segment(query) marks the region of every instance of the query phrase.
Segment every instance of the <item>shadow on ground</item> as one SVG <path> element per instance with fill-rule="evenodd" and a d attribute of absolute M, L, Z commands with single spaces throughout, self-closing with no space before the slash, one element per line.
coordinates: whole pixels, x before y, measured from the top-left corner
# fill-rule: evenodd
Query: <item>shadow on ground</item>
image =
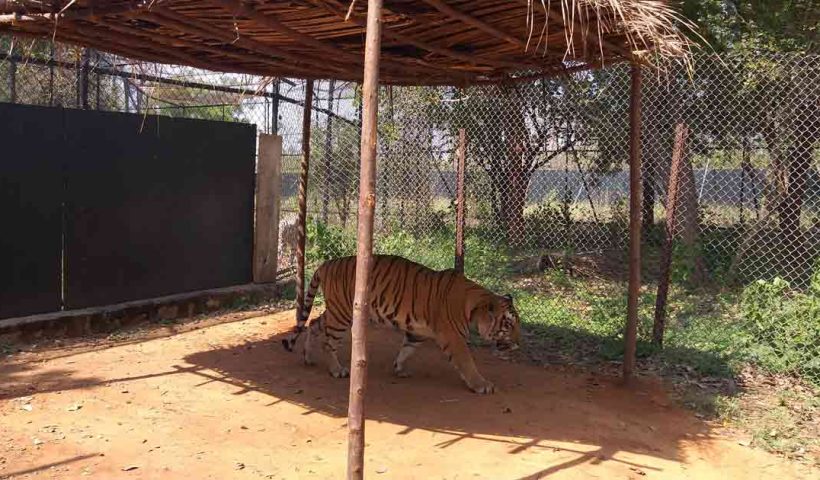
<path fill-rule="evenodd" d="M 469 441 L 468 452 L 483 451 L 489 456 L 504 452 L 508 460 L 527 461 L 519 454 L 539 452 L 565 452 L 523 478 L 538 478 L 579 465 L 614 464 L 642 473 L 659 472 L 687 459 L 684 443 L 710 439 L 709 425 L 672 405 L 659 383 L 644 379 L 625 387 L 618 379 L 592 374 L 568 365 L 540 365 L 523 358 L 513 361 L 496 358 L 485 348 L 474 349 L 479 370 L 499 388 L 497 394 L 483 397 L 469 392 L 435 346 L 425 344 L 409 362 L 413 378 L 394 378 L 390 368 L 403 336 L 388 329 L 372 328 L 368 336 L 369 365 L 366 413 L 368 421 L 398 426 L 395 445 L 405 444 L 399 438 L 421 432 L 428 436 L 413 436 L 409 442 L 433 442 L 417 448 L 445 451 Z M 291 325 L 292 314 L 288 312 L 259 323 L 272 336 L 260 341 L 263 332 L 242 330 L 247 342 L 203 350 L 180 357 L 158 358 L 150 362 L 150 372 L 118 378 L 83 370 L 71 370 L 70 362 L 61 357 L 56 365 L 20 362 L 0 365 L 0 399 L 15 399 L 29 394 L 91 388 L 159 377 L 194 376 L 201 379 L 191 387 L 213 397 L 215 384 L 228 385 L 231 395 L 241 396 L 253 392 L 265 395 L 258 415 L 274 405 L 289 404 L 301 406 L 300 415 L 342 419 L 347 415 L 348 381 L 329 377 L 321 357 L 318 366 L 306 367 L 301 362 L 301 344 L 295 353 L 286 352 L 281 346 L 282 332 Z M 583 335 L 578 332 L 563 332 L 552 329 L 538 333 L 554 338 Z M 339 355 L 350 358 L 347 343 Z M 503 464 L 505 457 L 492 458 L 494 465 Z M 465 455 L 465 449 L 458 448 L 458 455 Z M 591 344 L 601 339 L 589 338 Z"/>
<path fill-rule="evenodd" d="M 414 376 L 406 379 L 394 378 L 389 370 L 402 337 L 390 330 L 370 329 L 368 344 L 370 364 L 366 408 L 368 420 L 403 425 L 402 436 L 418 430 L 443 434 L 437 448 L 446 449 L 466 439 L 505 443 L 509 454 L 517 454 L 532 449 L 570 450 L 581 455 L 569 462 L 543 470 L 525 478 L 540 478 L 555 471 L 586 462 L 594 463 L 612 459 L 618 452 L 629 452 L 676 461 L 682 460 L 680 443 L 709 437 L 708 426 L 672 406 L 659 385 L 649 381 L 639 381 L 627 388 L 614 379 L 598 377 L 569 367 L 546 367 L 495 359 L 485 348 L 477 352 L 477 363 L 483 374 L 498 385 L 499 393 L 489 396 L 478 396 L 466 390 L 458 376 L 433 345 L 425 345 L 410 362 Z M 302 365 L 300 349 L 290 354 L 280 346 L 281 334 L 271 339 L 191 354 L 183 359 L 193 367 L 179 368 L 203 376 L 203 385 L 213 382 L 227 382 L 237 387 L 236 396 L 253 391 L 270 395 L 272 405 L 285 401 L 305 408 L 303 415 L 321 414 L 341 418 L 347 414 L 348 381 L 330 378 L 321 361 L 316 367 Z M 555 442 L 580 444 L 578 449 L 554 446 Z M 653 470 L 651 466 L 623 462 L 636 469 Z M 349 356 L 345 349 L 342 359 Z"/>

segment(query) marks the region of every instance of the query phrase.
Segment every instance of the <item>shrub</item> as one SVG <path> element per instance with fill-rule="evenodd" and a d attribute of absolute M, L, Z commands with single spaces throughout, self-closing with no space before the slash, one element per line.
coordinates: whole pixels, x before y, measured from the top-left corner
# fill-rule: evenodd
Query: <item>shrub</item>
<path fill-rule="evenodd" d="M 356 244 L 355 233 L 348 231 L 336 226 L 330 225 L 315 220 L 307 223 L 306 240 L 307 247 L 305 252 L 307 264 L 317 265 L 327 260 L 344 256 L 355 255 L 356 251 Z"/>
<path fill-rule="evenodd" d="M 566 248 L 569 243 L 567 228 L 567 222 L 564 216 L 561 205 L 556 202 L 545 202 L 529 211 L 525 212 L 525 226 L 526 244 L 532 247 L 548 249 L 552 250 Z"/>
<path fill-rule="evenodd" d="M 806 292 L 792 292 L 788 282 L 779 277 L 769 281 L 759 279 L 744 289 L 741 303 L 742 321 L 754 343 L 748 346 L 752 361 L 773 372 L 798 374 L 816 383 L 820 383 L 820 290 L 813 288 Z"/>

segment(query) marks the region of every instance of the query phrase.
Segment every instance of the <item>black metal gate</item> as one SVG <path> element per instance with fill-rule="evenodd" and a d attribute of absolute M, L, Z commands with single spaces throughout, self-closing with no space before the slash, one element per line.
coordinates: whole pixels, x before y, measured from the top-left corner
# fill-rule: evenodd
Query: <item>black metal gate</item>
<path fill-rule="evenodd" d="M 56 310 L 81 308 L 251 282 L 252 276 L 255 129 L 253 125 L 92 111 L 68 110 L 0 105 L 0 137 L 6 145 L 28 145 L 3 156 L 0 168 L 3 221 L 21 226 L 14 235 L 2 235 L 0 259 L 11 267 L 0 272 L 0 318 Z"/>

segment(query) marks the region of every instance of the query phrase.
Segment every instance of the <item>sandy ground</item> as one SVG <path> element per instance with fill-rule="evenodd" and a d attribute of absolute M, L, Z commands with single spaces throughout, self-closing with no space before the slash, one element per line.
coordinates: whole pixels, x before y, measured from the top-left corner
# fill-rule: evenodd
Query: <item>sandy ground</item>
<path fill-rule="evenodd" d="M 0 367 L 0 478 L 201 479 L 333 479 L 345 477 L 347 381 L 332 379 L 323 367 L 303 367 L 300 355 L 286 353 L 277 340 L 292 324 L 292 311 L 227 323 L 160 338 L 110 342 L 85 351 L 65 347 L 7 357 Z M 615 380 L 556 366 L 547 368 L 500 360 L 484 350 L 477 353 L 478 368 L 501 389 L 492 397 L 471 394 L 432 344 L 421 349 L 409 364 L 415 375 L 406 379 L 393 378 L 389 370 L 402 336 L 391 330 L 370 330 L 371 365 L 368 383 L 366 477 L 390 479 L 618 479 L 637 478 L 691 479 L 820 478 L 817 471 L 738 444 L 737 438 L 724 437 L 691 414 L 672 405 L 659 386 L 647 380 L 632 388 L 621 387 Z"/>

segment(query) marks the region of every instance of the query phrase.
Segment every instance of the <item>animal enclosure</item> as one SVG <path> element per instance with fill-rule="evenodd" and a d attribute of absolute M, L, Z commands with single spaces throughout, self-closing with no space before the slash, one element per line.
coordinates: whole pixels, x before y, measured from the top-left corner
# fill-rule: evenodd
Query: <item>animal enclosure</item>
<path fill-rule="evenodd" d="M 376 212 L 376 251 L 402 255 L 435 268 L 451 268 L 454 248 L 458 137 L 463 128 L 466 140 L 466 268 L 468 275 L 497 290 L 515 294 L 525 324 L 549 341 L 555 358 L 616 359 L 620 356 L 628 221 L 627 137 L 628 69 L 617 67 L 606 70 L 498 87 L 383 87 L 380 103 L 379 179 Z M 817 380 L 820 350 L 817 314 L 808 307 L 815 295 L 818 252 L 817 208 L 820 203 L 817 138 L 820 59 L 815 56 L 696 57 L 691 77 L 682 67 L 667 77 L 646 75 L 643 94 L 643 212 L 644 272 L 648 287 L 641 296 L 641 355 L 651 355 L 656 286 L 665 263 L 670 281 L 664 352 L 659 354 L 667 365 L 685 364 L 709 373 L 727 372 L 747 362 Z M 100 54 L 83 57 L 69 49 L 17 61 L 14 92 L 17 103 L 79 105 L 77 58 L 87 58 L 88 108 L 254 123 L 258 131 L 283 135 L 282 225 L 293 224 L 296 214 L 304 84 L 298 81 L 213 73 L 187 68 L 140 64 Z M 320 81 L 313 102 L 307 236 L 308 271 L 324 259 L 354 253 L 361 104 L 358 86 L 347 81 Z M 678 125 L 688 130 L 675 171 L 675 199 L 668 199 Z M 286 270 L 292 246 L 284 245 L 281 260 Z M 0 84 L 0 95 L 9 100 L 9 81 Z M 0 65 L 0 77 L 10 71 L 8 60 Z M 666 212 L 674 205 L 672 223 Z M 788 322 L 772 321 L 786 314 Z"/>
<path fill-rule="evenodd" d="M 624 330 L 628 197 L 642 184 L 644 287 L 629 289 L 630 305 L 638 308 L 639 370 L 699 379 L 698 385 L 730 385 L 750 370 L 787 379 L 799 391 L 818 379 L 817 249 L 815 231 L 817 139 L 817 57 L 780 55 L 696 57 L 693 72 L 672 69 L 670 78 L 645 69 L 642 131 L 643 171 L 626 179 L 627 146 L 629 105 L 627 68 L 570 71 L 567 76 L 461 89 L 442 87 L 382 87 L 379 135 L 380 173 L 376 209 L 376 251 L 400 254 L 439 269 L 453 266 L 454 238 L 464 232 L 467 274 L 495 291 L 512 293 L 524 321 L 530 359 L 542 364 L 585 364 L 602 370 L 632 354 L 623 352 Z M 188 67 L 152 65 L 98 52 L 43 44 L 24 53 L 13 49 L 0 68 L 6 100 L 12 102 L 214 119 L 256 124 L 259 131 L 282 134 L 286 153 L 282 190 L 285 209 L 296 210 L 296 179 L 303 140 L 304 83 L 281 78 L 205 72 Z M 311 167 L 308 189 L 308 267 L 353 250 L 360 126 L 372 117 L 358 85 L 338 80 L 317 82 L 312 104 Z M 791 424 L 780 419 L 762 435 L 775 445 L 783 426 L 804 437 L 777 450 L 800 456 L 818 442 L 816 418 L 810 412 Z M 140 28 L 153 22 L 162 33 L 151 37 L 190 44 L 190 32 L 168 32 L 168 16 L 193 15 L 160 7 L 160 12 L 144 12 L 147 21 L 113 13 L 113 28 Z M 195 43 L 195 47 L 220 45 L 229 56 L 256 45 L 231 33 Z M 264 392 L 293 404 L 293 394 Z M 456 167 L 457 156 L 466 160 L 466 175 Z M 361 453 L 362 435 L 349 443 Z M 456 221 L 460 208 L 466 207 L 466 222 Z M 352 433 L 362 410 L 348 422 Z M 456 198 L 461 183 L 466 186 L 466 197 Z M 361 404 L 361 395 L 351 397 L 351 408 Z M 229 371 L 228 378 L 242 378 L 243 372 Z M 392 49 L 393 54 L 416 50 Z"/>

